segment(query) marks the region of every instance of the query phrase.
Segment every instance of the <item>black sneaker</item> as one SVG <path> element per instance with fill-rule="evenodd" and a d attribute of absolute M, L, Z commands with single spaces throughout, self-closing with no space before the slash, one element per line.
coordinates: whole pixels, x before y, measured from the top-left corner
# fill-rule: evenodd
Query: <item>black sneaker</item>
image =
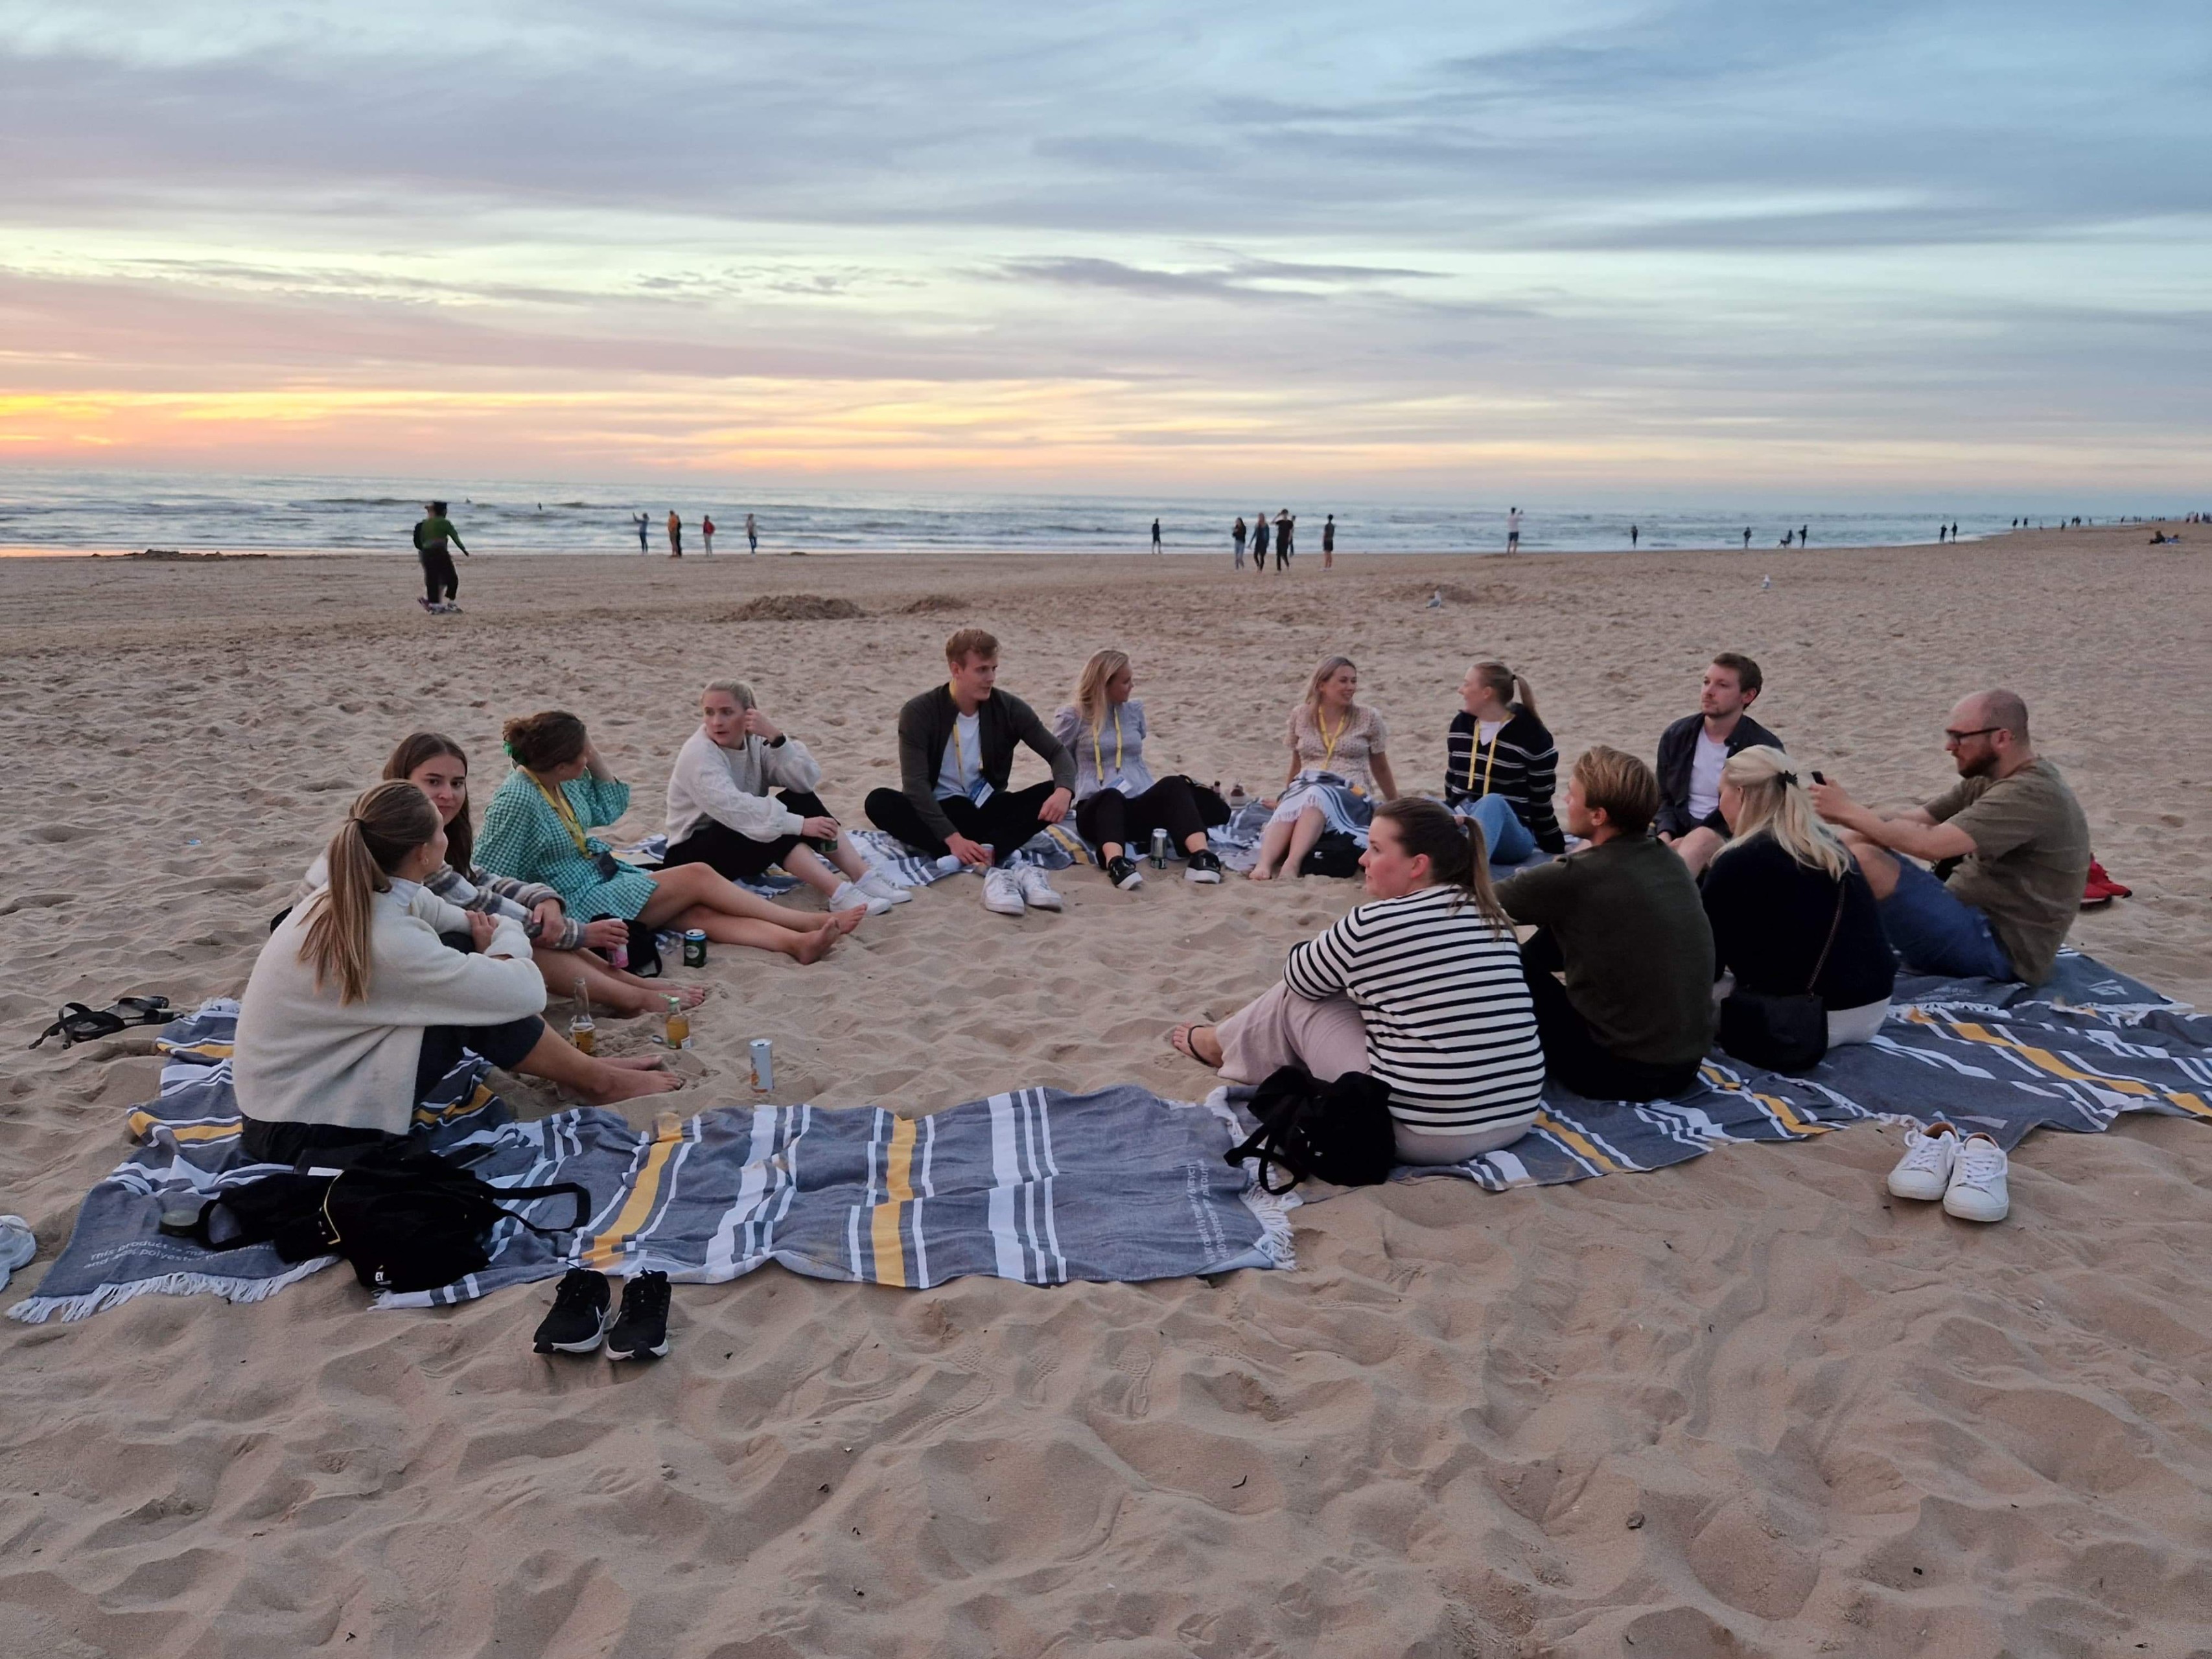
<path fill-rule="evenodd" d="M 1188 882 L 1203 884 L 1218 884 L 1223 881 L 1223 866 L 1218 855 L 1208 848 L 1189 854 L 1184 878 Z"/>
<path fill-rule="evenodd" d="M 534 1343 L 537 1352 L 586 1354 L 599 1347 L 608 1322 L 611 1284 L 604 1273 L 579 1267 L 569 1269 L 559 1284 L 553 1308 L 536 1330 Z"/>
<path fill-rule="evenodd" d="M 1106 862 L 1105 872 L 1111 884 L 1121 890 L 1133 890 L 1143 884 L 1143 875 L 1137 864 L 1126 855 L 1118 855 Z"/>
<path fill-rule="evenodd" d="M 653 1271 L 632 1277 L 626 1281 L 619 1315 L 606 1338 L 610 1360 L 618 1361 L 665 1356 L 668 1351 L 667 1318 L 670 1304 L 669 1280 L 665 1272 Z"/>

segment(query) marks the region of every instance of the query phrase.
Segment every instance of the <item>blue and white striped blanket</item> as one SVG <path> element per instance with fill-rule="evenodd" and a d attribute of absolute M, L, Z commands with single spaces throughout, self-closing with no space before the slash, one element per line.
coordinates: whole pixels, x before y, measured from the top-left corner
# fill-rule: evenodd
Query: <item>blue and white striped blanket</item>
<path fill-rule="evenodd" d="M 1398 1178 L 1456 1174 L 1493 1191 L 1668 1167 L 1730 1143 L 1800 1140 L 1863 1121 L 1948 1121 L 1966 1132 L 1985 1131 L 2009 1151 L 2037 1127 L 2100 1133 L 2125 1112 L 2145 1111 L 2212 1121 L 2212 1020 L 2081 953 L 2063 951 L 2047 986 L 1920 976 L 1899 979 L 1887 1023 L 1873 1042 L 1838 1048 L 1804 1075 L 1768 1073 L 1713 1052 L 1694 1092 L 1650 1103 L 1591 1102 L 1549 1085 L 1535 1127 L 1512 1146 L 1456 1166 L 1397 1171 Z"/>
<path fill-rule="evenodd" d="M 773 1261 L 810 1277 L 920 1288 L 977 1273 L 1048 1285 L 1074 1280 L 1136 1280 L 1292 1265 L 1286 1205 L 1260 1192 L 1221 1156 L 1243 1132 L 1226 1109 L 1168 1102 L 1129 1085 L 1083 1096 L 1024 1090 L 911 1120 L 878 1108 L 722 1107 L 635 1133 L 614 1112 L 583 1108 L 522 1123 L 483 1085 L 484 1062 L 471 1058 L 442 1081 L 414 1126 L 426 1146 L 464 1162 L 495 1186 L 579 1181 L 595 1201 L 586 1230 L 550 1240 L 515 1223 L 501 1224 L 487 1270 L 433 1292 L 380 1297 L 380 1307 L 449 1304 L 584 1264 L 623 1274 L 657 1268 L 694 1283 L 729 1280 Z M 8 1310 L 19 1322 L 80 1318 L 148 1292 L 215 1294 L 256 1302 L 337 1260 L 284 1264 L 267 1244 L 214 1251 L 160 1232 L 161 1214 L 279 1170 L 243 1158 L 229 1060 L 237 1005 L 216 1000 L 167 1028 L 161 1098 L 130 1115 L 139 1149 L 87 1195 L 70 1242 L 29 1297 Z M 567 1198 L 524 1206 L 539 1224 L 559 1227 L 572 1215 Z"/>

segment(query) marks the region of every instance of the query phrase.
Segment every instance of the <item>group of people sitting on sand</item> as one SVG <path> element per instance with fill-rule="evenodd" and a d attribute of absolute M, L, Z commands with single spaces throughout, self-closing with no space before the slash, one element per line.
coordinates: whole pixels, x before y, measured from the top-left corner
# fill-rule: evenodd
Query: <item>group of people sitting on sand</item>
<path fill-rule="evenodd" d="M 1454 1164 L 1509 1144 L 1531 1126 L 1547 1078 L 1587 1097 L 1644 1101 L 1682 1092 L 1698 1075 L 1724 998 L 1818 998 L 1830 1046 L 1869 1041 L 1882 1024 L 1897 969 L 2035 982 L 2047 977 L 2079 899 L 2090 853 L 2083 814 L 2057 769 L 2033 752 L 2022 700 L 1995 690 L 1961 701 L 1943 735 L 1960 781 L 1921 808 L 1886 817 L 1795 762 L 1749 712 L 1764 689 L 1756 662 L 1724 652 L 1705 672 L 1699 708 L 1662 734 L 1656 763 L 1601 745 L 1574 760 L 1555 816 L 1557 750 L 1527 680 L 1498 661 L 1476 663 L 1460 686 L 1437 795 L 1401 793 L 1382 716 L 1358 701 L 1358 669 L 1342 656 L 1322 662 L 1287 722 L 1285 786 L 1262 809 L 1253 879 L 1297 876 L 1331 836 L 1355 849 L 1367 900 L 1290 956 L 1279 983 L 1225 1020 L 1177 1026 L 1173 1046 L 1232 1081 L 1255 1085 L 1291 1063 L 1322 1081 L 1363 1070 L 1387 1085 L 1402 1160 Z M 738 680 L 711 682 L 667 781 L 666 856 L 657 871 L 623 860 L 592 831 L 622 818 L 632 800 L 574 714 L 548 710 L 506 722 L 507 773 L 473 829 L 466 756 L 450 738 L 417 732 L 394 748 L 380 783 L 357 798 L 259 957 L 242 1000 L 234 1070 L 248 1152 L 274 1163 L 333 1156 L 398 1135 L 464 1049 L 602 1103 L 677 1087 L 658 1063 L 581 1054 L 542 1019 L 549 992 L 631 1014 L 704 994 L 629 973 L 623 957 L 674 932 L 817 962 L 852 930 L 914 895 L 868 862 L 821 796 L 822 767 Z M 1024 847 L 1048 826 L 1072 825 L 1114 889 L 1142 884 L 1138 854 L 1160 832 L 1195 884 L 1219 884 L 1228 804 L 1187 775 L 1156 776 L 1145 755 L 1151 729 L 1127 653 L 1097 651 L 1049 724 L 998 684 L 999 641 L 966 628 L 946 641 L 947 680 L 906 702 L 896 720 L 900 785 L 868 793 L 866 817 L 915 854 L 981 871 L 984 906 L 1006 915 L 1063 903 Z M 775 866 L 823 895 L 825 911 L 789 909 L 747 889 Z M 1012 788 L 1015 749 L 1033 750 L 1049 775 Z M 2002 1154 L 1993 1187 L 1955 1212 L 2002 1212 Z"/>

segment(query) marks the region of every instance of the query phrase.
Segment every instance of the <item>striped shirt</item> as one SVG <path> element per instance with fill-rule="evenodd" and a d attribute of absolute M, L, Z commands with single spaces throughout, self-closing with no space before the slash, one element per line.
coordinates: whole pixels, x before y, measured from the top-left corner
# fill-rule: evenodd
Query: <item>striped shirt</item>
<path fill-rule="evenodd" d="M 1358 1006 L 1366 1026 L 1369 1072 L 1389 1088 L 1394 1117 L 1413 1133 L 1455 1133 L 1508 1127 L 1534 1120 L 1545 1079 L 1543 1053 L 1514 934 L 1487 921 L 1459 889 L 1437 884 L 1404 896 L 1361 904 L 1319 937 L 1292 950 L 1284 976 L 1290 991 L 1314 1001 L 1344 994 Z"/>
<path fill-rule="evenodd" d="M 1565 852 L 1565 841 L 1553 807 L 1559 752 L 1549 732 L 1518 703 L 1492 742 L 1481 742 L 1477 720 L 1463 711 L 1454 717 L 1448 732 L 1445 802 L 1455 806 L 1492 793 L 1504 797 L 1541 849 L 1556 856 Z"/>

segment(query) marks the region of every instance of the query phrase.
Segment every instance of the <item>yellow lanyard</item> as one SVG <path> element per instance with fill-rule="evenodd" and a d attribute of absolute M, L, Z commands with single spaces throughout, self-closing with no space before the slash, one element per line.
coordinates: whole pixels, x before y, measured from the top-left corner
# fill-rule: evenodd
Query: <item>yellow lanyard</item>
<path fill-rule="evenodd" d="M 580 854 L 588 857 L 590 851 L 586 836 L 575 811 L 562 791 L 550 788 L 534 772 L 522 769 L 569 833 Z"/>
<path fill-rule="evenodd" d="M 1471 739 L 1479 732 L 1479 725 L 1471 733 L 1470 752 L 1467 775 L 1467 783 L 1469 790 L 1485 797 L 1488 793 L 1496 747 L 1503 729 L 1502 723 L 1498 731 L 1493 733 L 1485 751 L 1485 759 L 1481 789 L 1474 792 L 1474 746 Z"/>
<path fill-rule="evenodd" d="M 1103 763 L 1100 738 L 1101 726 L 1094 724 L 1093 732 L 1094 766 L 1102 787 L 1108 781 Z M 1112 717 L 1116 737 L 1116 757 L 1115 772 L 1118 775 L 1121 769 L 1123 760 L 1123 738 L 1117 707 Z"/>
<path fill-rule="evenodd" d="M 1317 731 L 1324 741 L 1323 770 L 1330 769 L 1337 743 L 1349 725 L 1349 714 L 1339 724 L 1334 732 L 1330 732 L 1317 708 L 1315 715 Z"/>

